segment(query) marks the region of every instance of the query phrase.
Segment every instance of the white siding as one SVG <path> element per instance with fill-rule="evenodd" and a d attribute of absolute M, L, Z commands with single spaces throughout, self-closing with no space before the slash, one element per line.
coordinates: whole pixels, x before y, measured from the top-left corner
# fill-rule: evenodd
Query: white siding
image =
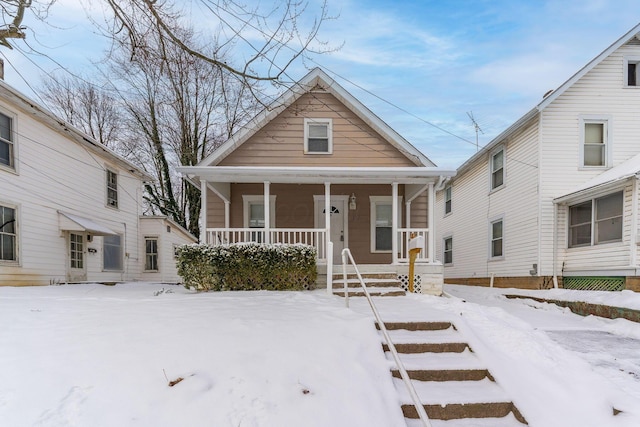
<path fill-rule="evenodd" d="M 152 217 L 141 217 L 141 244 L 140 251 L 142 258 L 140 265 L 141 271 L 141 279 L 145 281 L 167 283 L 179 283 L 183 281 L 177 273 L 176 262 L 174 255 L 174 247 L 180 245 L 194 243 L 198 240 L 181 227 L 165 217 L 154 216 Z M 145 259 L 146 255 L 145 244 L 145 237 L 156 237 L 158 241 L 158 271 L 150 272 L 145 270 Z"/>
<path fill-rule="evenodd" d="M 443 191 L 438 192 L 436 201 L 437 239 L 437 258 L 442 261 L 442 240 L 444 236 L 453 236 L 453 265 L 445 267 L 445 278 L 457 278 L 488 277 L 493 273 L 497 276 L 528 276 L 533 264 L 538 262 L 537 202 L 538 166 L 537 140 L 538 124 L 534 118 L 522 130 L 504 142 L 506 158 L 506 175 L 504 187 L 491 192 L 489 164 L 492 151 L 486 154 L 483 159 L 454 179 L 452 185 L 452 213 L 444 217 Z M 489 251 L 489 225 L 491 220 L 502 216 L 504 229 L 503 258 L 499 260 L 490 260 Z"/>
<path fill-rule="evenodd" d="M 90 151 L 36 119 L 32 111 L 26 112 L 1 99 L 0 110 L 15 117 L 14 128 L 16 143 L 16 173 L 0 169 L 0 202 L 18 205 L 19 249 L 19 265 L 0 263 L 0 285 L 45 284 L 66 280 L 68 260 L 67 235 L 59 230 L 58 210 L 88 218 L 121 234 L 123 239 L 123 272 L 102 271 L 102 239 L 97 237 L 85 247 L 85 259 L 87 267 L 87 281 L 114 281 L 135 279 L 138 275 L 138 216 L 142 213 L 140 204 L 142 188 L 141 179 L 116 163 L 107 155 L 102 156 Z M 106 206 L 106 167 L 118 173 L 118 210 Z M 94 253 L 86 252 L 87 248 L 96 249 Z"/>
<path fill-rule="evenodd" d="M 615 166 L 640 152 L 640 87 L 624 87 L 624 56 L 640 56 L 640 46 L 626 45 L 614 52 L 568 89 L 542 112 L 541 165 L 541 249 L 542 259 L 541 274 L 552 275 L 553 235 L 553 199 L 569 192 L 582 183 L 602 173 L 602 169 L 579 169 L 580 141 L 579 117 L 583 115 L 598 115 L 610 117 L 612 153 L 611 166 Z M 567 252 L 566 233 L 566 223 L 557 224 L 559 233 L 557 269 L 561 269 L 562 261 L 566 259 L 566 268 L 573 270 L 586 269 L 590 271 L 600 269 L 604 271 L 629 264 L 631 255 L 629 239 L 623 243 L 572 249 Z M 627 191 L 625 201 L 625 238 L 629 237 L 631 214 L 631 191 Z"/>

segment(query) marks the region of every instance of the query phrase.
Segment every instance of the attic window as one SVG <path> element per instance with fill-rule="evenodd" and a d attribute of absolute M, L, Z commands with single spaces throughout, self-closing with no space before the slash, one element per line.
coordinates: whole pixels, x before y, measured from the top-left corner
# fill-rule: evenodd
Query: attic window
<path fill-rule="evenodd" d="M 625 58 L 625 85 L 628 87 L 636 87 L 640 86 L 640 58 Z"/>
<path fill-rule="evenodd" d="M 304 154 L 332 154 L 332 119 L 313 119 L 309 118 L 304 120 Z"/>

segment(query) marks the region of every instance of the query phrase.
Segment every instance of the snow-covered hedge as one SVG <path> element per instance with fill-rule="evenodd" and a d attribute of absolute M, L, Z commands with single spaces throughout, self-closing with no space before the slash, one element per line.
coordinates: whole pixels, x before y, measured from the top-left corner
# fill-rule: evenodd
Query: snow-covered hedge
<path fill-rule="evenodd" d="M 202 290 L 300 290 L 314 286 L 317 277 L 316 260 L 316 250 L 312 246 L 300 244 L 271 244 L 244 243 L 225 246 L 214 246 L 199 244 L 183 245 L 178 248 L 177 266 L 179 275 L 183 278 L 186 287 Z"/>

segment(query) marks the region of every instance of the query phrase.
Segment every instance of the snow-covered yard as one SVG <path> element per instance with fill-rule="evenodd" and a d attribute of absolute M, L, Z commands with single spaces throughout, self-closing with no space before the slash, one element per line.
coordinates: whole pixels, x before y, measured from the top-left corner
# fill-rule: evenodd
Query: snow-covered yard
<path fill-rule="evenodd" d="M 343 299 L 320 292 L 256 292 L 194 293 L 177 286 L 134 283 L 109 287 L 95 284 L 25 288 L 0 287 L 0 426 L 214 426 L 218 427 L 359 426 L 405 426 L 397 395 L 366 301 L 352 297 L 350 310 L 344 307 Z M 631 322 L 578 317 L 559 307 L 523 300 L 509 301 L 500 295 L 506 290 L 446 286 L 458 299 L 417 295 L 375 299 L 385 320 L 452 320 L 468 340 L 474 350 L 533 427 L 602 426 L 640 426 L 640 381 L 630 373 L 611 376 L 613 369 L 580 354 L 579 339 L 560 345 L 567 339 L 549 334 L 571 331 L 606 331 L 626 343 L 640 337 L 640 325 Z M 637 294 L 625 294 L 626 300 L 640 299 Z M 167 383 L 184 378 L 172 388 Z M 614 417 L 613 408 L 623 412 Z"/>

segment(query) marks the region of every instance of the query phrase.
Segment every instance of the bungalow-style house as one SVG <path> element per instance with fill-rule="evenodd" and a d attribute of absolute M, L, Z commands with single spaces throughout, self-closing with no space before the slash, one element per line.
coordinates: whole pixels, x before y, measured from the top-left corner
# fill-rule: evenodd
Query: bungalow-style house
<path fill-rule="evenodd" d="M 443 261 L 446 283 L 453 283 L 535 288 L 558 286 L 575 288 L 640 290 L 640 266 L 638 260 L 640 149 L 640 24 L 606 49 L 554 91 L 545 95 L 538 104 L 457 169 L 456 175 L 438 191 L 436 211 L 438 258 Z"/>
<path fill-rule="evenodd" d="M 140 242 L 140 216 L 142 212 L 141 200 L 143 181 L 153 179 L 145 172 L 80 131 L 65 123 L 41 106 L 0 80 L 0 285 L 47 285 L 57 283 L 90 281 L 109 282 L 138 279 L 140 275 L 139 263 L 144 257 Z"/>
<path fill-rule="evenodd" d="M 316 68 L 196 166 L 177 168 L 182 173 L 200 186 L 202 199 L 201 240 L 214 245 L 251 241 L 270 243 L 305 243 L 317 247 L 319 276 L 330 279 L 336 265 L 342 264 L 341 251 L 348 247 L 360 269 L 395 273 L 406 279 L 410 234 L 421 235 L 426 243 L 419 256 L 416 271 L 420 277 L 423 292 L 441 293 L 442 265 L 434 259 L 433 206 L 436 185 L 454 172 L 437 168 L 432 162 L 320 69 Z"/>
<path fill-rule="evenodd" d="M 164 283 L 177 283 L 182 282 L 182 278 L 177 274 L 176 257 L 176 248 L 183 244 L 196 243 L 197 239 L 182 226 L 166 216 L 149 216 L 140 216 L 140 231 L 141 235 L 139 252 L 144 255 L 144 260 L 140 262 L 141 271 L 140 280 L 149 282 Z"/>

